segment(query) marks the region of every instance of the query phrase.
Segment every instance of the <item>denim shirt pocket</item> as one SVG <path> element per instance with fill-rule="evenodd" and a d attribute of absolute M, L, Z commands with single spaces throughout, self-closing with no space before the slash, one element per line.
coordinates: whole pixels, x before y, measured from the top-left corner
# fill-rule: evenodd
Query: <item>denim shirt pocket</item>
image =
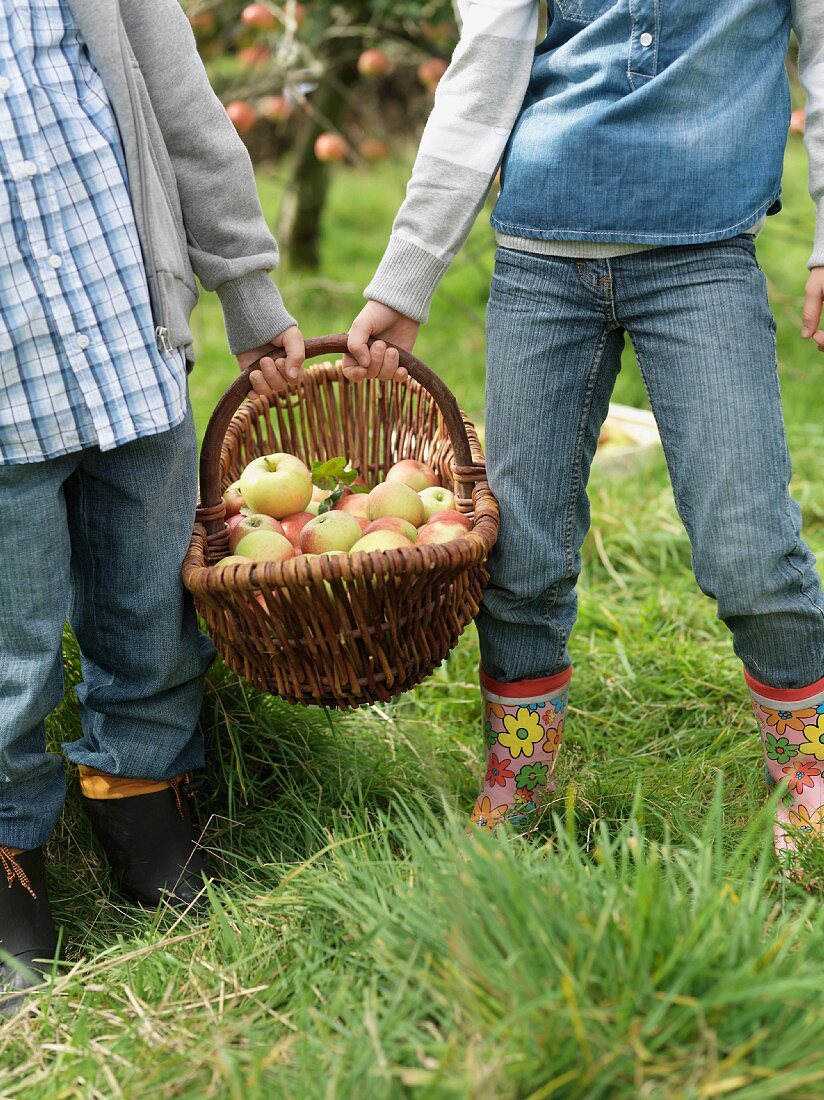
<path fill-rule="evenodd" d="M 587 25 L 616 5 L 616 0 L 553 0 L 554 6 L 561 17 L 567 21 L 585 24 Z"/>

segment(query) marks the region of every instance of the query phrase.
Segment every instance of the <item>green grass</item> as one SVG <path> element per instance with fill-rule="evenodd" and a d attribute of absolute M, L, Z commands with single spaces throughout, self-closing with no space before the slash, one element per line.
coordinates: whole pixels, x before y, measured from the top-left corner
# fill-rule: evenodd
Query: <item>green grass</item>
<path fill-rule="evenodd" d="M 68 941 L 66 975 L 23 1016 L 0 1026 L 0 1094 L 4 1097 L 273 1097 L 607 1097 L 791 1097 L 824 1093 L 822 956 L 824 928 L 820 899 L 779 878 L 772 863 L 757 736 L 729 636 L 692 579 L 688 546 L 659 457 L 639 479 L 596 472 L 591 487 L 594 528 L 585 545 L 579 623 L 572 644 L 577 673 L 553 813 L 530 838 L 470 842 L 461 827 L 476 789 L 482 756 L 476 685 L 477 641 L 471 629 L 447 663 L 423 686 L 391 705 L 342 716 L 291 707 L 254 692 L 218 664 L 211 675 L 204 713 L 210 768 L 201 801 L 205 843 L 223 880 L 203 921 L 137 912 L 117 902 L 73 791 L 51 851 L 54 907 Z M 793 142 L 788 157 L 786 212 L 771 223 L 759 246 L 778 317 L 783 389 L 807 539 L 815 551 L 824 547 L 821 359 L 797 334 L 812 220 L 800 147 Z M 284 271 L 283 291 L 307 334 L 346 328 L 373 268 L 405 183 L 406 167 L 396 162 L 369 173 L 342 171 L 335 182 L 320 280 Z M 473 416 L 483 412 L 483 308 L 492 248 L 483 220 L 446 281 L 420 342 L 420 354 L 445 377 Z M 224 349 L 217 303 L 207 295 L 195 319 L 201 360 L 191 382 L 200 427 L 236 369 Z M 76 736 L 76 711 L 70 694 L 49 724 L 54 740 Z M 615 398 L 640 405 L 644 391 L 629 355 Z M 280 181 L 262 173 L 260 186 L 274 226 Z M 68 650 L 69 679 L 77 681 L 77 657 Z M 811 880 L 824 883 L 824 866 L 813 866 Z"/>

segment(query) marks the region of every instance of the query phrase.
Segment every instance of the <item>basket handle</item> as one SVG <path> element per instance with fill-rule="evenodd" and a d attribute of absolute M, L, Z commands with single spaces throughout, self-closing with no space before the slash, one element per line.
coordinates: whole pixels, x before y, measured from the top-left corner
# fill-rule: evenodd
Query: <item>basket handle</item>
<path fill-rule="evenodd" d="M 200 483 L 201 503 L 198 512 L 208 535 L 214 535 L 222 529 L 224 518 L 219 473 L 220 456 L 226 432 L 234 413 L 251 390 L 250 375 L 259 365 L 261 359 L 284 349 L 271 346 L 260 358 L 243 370 L 226 391 L 218 403 L 208 423 L 201 450 L 200 465 Z M 485 471 L 473 459 L 465 425 L 454 395 L 440 378 L 413 354 L 399 347 L 399 364 L 432 396 L 444 419 L 453 447 L 458 481 L 476 481 L 485 475 Z M 346 352 L 348 346 L 348 335 L 343 333 L 307 339 L 305 343 L 307 360 L 324 355 Z"/>

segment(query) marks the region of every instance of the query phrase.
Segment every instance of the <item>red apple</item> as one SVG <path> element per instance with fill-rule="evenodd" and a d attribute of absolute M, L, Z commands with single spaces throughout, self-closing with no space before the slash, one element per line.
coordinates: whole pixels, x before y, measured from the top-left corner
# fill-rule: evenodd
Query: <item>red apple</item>
<path fill-rule="evenodd" d="M 383 51 L 377 48 L 369 48 L 362 53 L 358 60 L 358 70 L 363 76 L 370 77 L 383 76 L 389 71 L 390 67 L 389 59 Z"/>
<path fill-rule="evenodd" d="M 361 527 L 356 518 L 343 512 L 331 510 L 314 518 L 302 530 L 300 538 L 300 549 L 305 553 L 322 554 L 330 551 L 347 552 L 362 535 Z"/>
<path fill-rule="evenodd" d="M 360 153 L 363 158 L 369 161 L 377 161 L 383 159 L 388 155 L 389 149 L 387 143 L 375 138 L 369 138 L 361 142 L 358 148 Z"/>
<path fill-rule="evenodd" d="M 265 96 L 261 101 L 259 107 L 260 114 L 265 118 L 273 122 L 283 122 L 287 120 L 293 112 L 293 105 L 283 96 Z"/>
<path fill-rule="evenodd" d="M 354 516 L 368 519 L 368 494 L 350 494 L 341 498 L 334 507 L 335 510 L 342 511 Z"/>
<path fill-rule="evenodd" d="M 349 154 L 349 145 L 341 135 L 330 132 L 324 132 L 317 137 L 314 147 L 315 154 L 318 160 L 326 162 L 343 162 Z"/>
<path fill-rule="evenodd" d="M 244 519 L 253 514 L 248 508 L 244 507 L 240 512 L 228 518 L 225 524 L 230 532 L 236 525 L 244 521 Z"/>
<path fill-rule="evenodd" d="M 294 557 L 294 548 L 285 535 L 269 530 L 258 530 L 246 535 L 235 548 L 235 552 L 240 556 L 257 561 L 268 561 L 281 562 Z"/>
<path fill-rule="evenodd" d="M 463 524 L 452 521 L 430 521 L 418 531 L 418 545 L 446 543 L 466 535 L 467 529 Z"/>
<path fill-rule="evenodd" d="M 418 77 L 420 81 L 429 91 L 433 91 L 448 68 L 447 63 L 441 59 L 433 57 L 422 63 L 418 69 Z"/>
<path fill-rule="evenodd" d="M 250 27 L 262 30 L 271 29 L 278 25 L 278 20 L 274 14 L 266 7 L 262 4 L 258 3 L 251 3 L 244 8 L 241 13 L 241 22 Z"/>
<path fill-rule="evenodd" d="M 190 24 L 195 31 L 204 34 L 209 34 L 213 33 L 216 27 L 215 17 L 213 11 L 203 11 L 190 14 L 189 19 Z"/>
<path fill-rule="evenodd" d="M 236 56 L 238 63 L 245 69 L 252 69 L 261 67 L 271 61 L 271 51 L 266 45 L 250 45 L 237 51 Z"/>
<path fill-rule="evenodd" d="M 366 534 L 351 547 L 350 553 L 382 551 L 412 546 L 413 542 L 396 532 L 383 530 Z"/>
<path fill-rule="evenodd" d="M 226 111 L 238 132 L 243 133 L 247 132 L 253 128 L 257 120 L 256 114 L 254 110 L 249 104 L 242 100 L 234 100 L 226 105 Z"/>
<path fill-rule="evenodd" d="M 404 483 L 418 493 L 429 487 L 438 486 L 438 477 L 432 467 L 413 459 L 404 459 L 394 464 L 386 474 L 385 483 Z"/>
<path fill-rule="evenodd" d="M 471 520 L 465 515 L 455 510 L 448 510 L 434 515 L 428 520 L 426 526 L 439 522 L 446 522 L 463 526 L 465 530 L 470 530 L 472 526 Z"/>
<path fill-rule="evenodd" d="M 455 496 L 453 492 L 441 486 L 430 486 L 419 493 L 423 505 L 426 518 L 428 520 L 441 511 L 454 510 L 455 502 Z"/>
<path fill-rule="evenodd" d="M 375 531 L 379 531 L 384 530 L 393 532 L 401 535 L 413 543 L 417 540 L 418 532 L 416 528 L 406 521 L 394 516 L 389 517 L 385 517 L 372 521 L 366 528 L 364 534 L 370 534 Z"/>
<path fill-rule="evenodd" d="M 263 513 L 277 519 L 306 510 L 312 496 L 312 477 L 305 465 L 294 456 L 282 453 L 276 453 L 253 460 L 245 469 L 239 480 L 241 492 L 250 508 L 259 513 Z"/>
<path fill-rule="evenodd" d="M 281 525 L 285 534 L 296 548 L 299 546 L 300 536 L 303 529 L 314 517 L 309 511 L 303 511 L 284 517 L 281 522 Z"/>
<path fill-rule="evenodd" d="M 226 488 L 222 496 L 227 518 L 237 515 L 246 504 L 239 487 L 239 483 L 235 482 Z"/>
<path fill-rule="evenodd" d="M 240 516 L 240 520 L 229 529 L 229 546 L 230 552 L 234 553 L 239 542 L 247 535 L 255 531 L 265 530 L 274 531 L 280 534 L 284 534 L 283 530 L 278 521 L 268 515 L 258 514 L 249 514 Z"/>
<path fill-rule="evenodd" d="M 424 506 L 418 493 L 408 485 L 400 482 L 381 484 L 372 490 L 368 498 L 369 505 L 368 516 L 372 521 L 385 517 L 397 517 L 406 521 L 416 527 L 424 522 Z"/>

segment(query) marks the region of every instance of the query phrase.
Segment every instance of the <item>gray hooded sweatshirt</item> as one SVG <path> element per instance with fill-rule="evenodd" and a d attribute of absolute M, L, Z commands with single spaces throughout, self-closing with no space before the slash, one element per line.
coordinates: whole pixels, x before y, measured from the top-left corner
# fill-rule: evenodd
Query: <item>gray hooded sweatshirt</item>
<path fill-rule="evenodd" d="M 265 344 L 294 323 L 268 273 L 278 265 L 278 248 L 262 214 L 249 155 L 207 79 L 188 20 L 176 0 L 69 0 L 70 8 L 106 88 L 122 138 L 137 227 L 144 257 L 155 322 L 163 341 L 185 350 L 188 363 L 194 363 L 189 317 L 198 297 L 195 275 L 206 289 L 217 291 L 222 305 L 230 348 L 235 353 Z"/>

